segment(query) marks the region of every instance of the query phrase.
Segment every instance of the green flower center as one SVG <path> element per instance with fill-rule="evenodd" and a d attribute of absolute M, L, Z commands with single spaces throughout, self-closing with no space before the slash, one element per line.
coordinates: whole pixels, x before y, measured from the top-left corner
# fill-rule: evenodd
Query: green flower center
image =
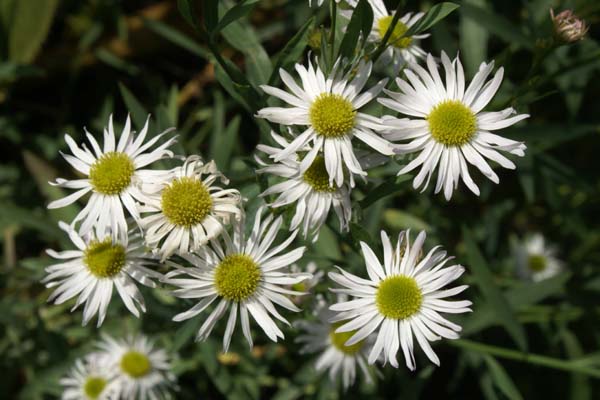
<path fill-rule="evenodd" d="M 311 186 L 315 191 L 322 192 L 335 192 L 337 188 L 329 185 L 329 176 L 325 166 L 325 161 L 323 156 L 317 156 L 309 168 L 304 172 L 303 176 L 303 180 Z"/>
<path fill-rule="evenodd" d="M 396 275 L 387 278 L 381 281 L 377 290 L 376 297 L 376 304 L 381 314 L 387 318 L 401 320 L 408 318 L 419 311 L 422 304 L 422 293 L 414 278 L 402 275 Z"/>
<path fill-rule="evenodd" d="M 364 343 L 364 339 L 350 346 L 346 346 L 345 344 L 356 332 L 355 330 L 347 332 L 343 332 L 337 333 L 335 331 L 338 327 L 344 324 L 344 322 L 340 322 L 332 324 L 330 332 L 330 339 L 333 346 L 340 351 L 348 355 L 353 355 L 362 349 Z"/>
<path fill-rule="evenodd" d="M 530 255 L 528 258 L 528 264 L 531 271 L 538 272 L 542 271 L 546 268 L 547 264 L 546 259 L 543 255 L 539 255 L 535 254 L 534 255 Z"/>
<path fill-rule="evenodd" d="M 84 392 L 87 397 L 91 399 L 97 399 L 101 394 L 106 386 L 107 382 L 106 380 L 100 377 L 89 376 L 85 382 L 84 387 Z"/>
<path fill-rule="evenodd" d="M 83 259 L 85 264 L 90 272 L 92 274 L 98 278 L 109 278 L 113 277 L 119 273 L 125 264 L 126 258 L 126 250 L 121 244 L 113 244 L 111 238 L 107 238 L 102 241 L 95 240 L 90 242 L 85 250 Z"/>
<path fill-rule="evenodd" d="M 430 131 L 433 137 L 438 142 L 450 146 L 460 146 L 468 143 L 476 131 L 477 126 L 476 122 L 476 118 L 473 112 L 461 102 L 456 100 L 446 100 L 436 105 L 432 110 L 427 117 Z"/>
<path fill-rule="evenodd" d="M 130 185 L 135 169 L 133 162 L 127 154 L 119 152 L 108 152 L 96 160 L 90 169 L 89 176 L 90 182 L 96 192 L 106 195 L 118 195 Z"/>
<path fill-rule="evenodd" d="M 151 364 L 149 358 L 144 354 L 135 350 L 131 350 L 126 353 L 122 357 L 120 365 L 123 372 L 134 378 L 139 378 L 144 376 L 150 372 L 151 368 Z"/>
<path fill-rule="evenodd" d="M 341 137 L 348 133 L 355 125 L 355 121 L 356 113 L 351 102 L 343 98 L 340 94 L 322 93 L 315 99 L 310 107 L 309 116 L 311 124 L 317 133 L 327 138 L 334 138 Z"/>
<path fill-rule="evenodd" d="M 220 262 L 216 268 L 215 275 L 215 284 L 217 292 L 220 296 L 228 300 L 236 302 L 240 302 L 247 299 L 255 293 L 258 288 L 260 280 L 262 275 L 259 267 L 250 256 L 242 254 L 228 255 Z"/>
<path fill-rule="evenodd" d="M 163 190 L 161 202 L 163 213 L 169 221 L 178 226 L 190 227 L 198 224 L 203 221 L 212 210 L 213 202 L 209 191 L 203 183 L 198 179 L 187 177 L 175 179 L 170 185 Z"/>
<path fill-rule="evenodd" d="M 389 44 L 397 48 L 403 49 L 407 48 L 411 45 L 412 41 L 412 37 L 402 37 L 408 31 L 408 27 L 403 23 L 398 20 L 388 40 Z M 387 17 L 380 18 L 377 23 L 379 35 L 382 40 L 391 24 L 393 17 L 391 16 L 385 16 Z"/>

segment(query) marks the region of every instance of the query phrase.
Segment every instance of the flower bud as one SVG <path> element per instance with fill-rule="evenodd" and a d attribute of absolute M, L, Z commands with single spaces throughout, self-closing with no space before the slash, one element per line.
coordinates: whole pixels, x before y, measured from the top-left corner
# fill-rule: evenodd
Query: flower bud
<path fill-rule="evenodd" d="M 550 13 L 554 27 L 554 35 L 560 42 L 567 43 L 572 43 L 577 41 L 583 39 L 589 28 L 584 21 L 580 19 L 570 10 L 564 10 L 555 16 L 553 11 L 551 8 Z"/>

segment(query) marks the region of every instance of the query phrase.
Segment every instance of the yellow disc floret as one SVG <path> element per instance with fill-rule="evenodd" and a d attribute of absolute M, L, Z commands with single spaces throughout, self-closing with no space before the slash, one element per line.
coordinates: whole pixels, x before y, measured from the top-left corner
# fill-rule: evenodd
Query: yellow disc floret
<path fill-rule="evenodd" d="M 322 93 L 314 100 L 309 110 L 309 117 L 312 126 L 318 134 L 328 138 L 335 138 L 344 136 L 354 128 L 356 113 L 351 102 L 343 98 L 340 94 Z"/>
<path fill-rule="evenodd" d="M 361 350 L 364 344 L 364 339 L 358 342 L 349 346 L 344 344 L 357 332 L 355 330 L 347 332 L 342 332 L 336 333 L 335 330 L 340 326 L 344 324 L 344 322 L 332 323 L 330 334 L 330 339 L 333 346 L 340 351 L 351 356 Z"/>
<path fill-rule="evenodd" d="M 546 259 L 543 255 L 535 254 L 528 256 L 528 264 L 531 271 L 538 272 L 542 271 L 545 269 L 547 264 Z"/>
<path fill-rule="evenodd" d="M 398 20 L 389 38 L 387 43 L 397 48 L 403 49 L 407 48 L 411 45 L 412 41 L 412 37 L 402 37 L 408 31 L 408 27 L 403 23 Z M 387 17 L 380 18 L 377 22 L 378 31 L 381 39 L 384 37 L 391 24 L 393 17 L 391 16 L 385 16 Z"/>
<path fill-rule="evenodd" d="M 113 244 L 111 238 L 107 238 L 102 241 L 95 240 L 90 242 L 84 252 L 83 260 L 91 274 L 92 274 L 98 278 L 109 278 L 113 277 L 119 273 L 125 264 L 126 258 L 126 250 L 121 244 Z"/>
<path fill-rule="evenodd" d="M 131 179 L 134 173 L 135 169 L 133 162 L 127 154 L 119 152 L 108 152 L 96 160 L 90 168 L 89 177 L 90 182 L 94 190 L 99 193 L 106 195 L 118 195 L 131 184 Z"/>
<path fill-rule="evenodd" d="M 446 100 L 436 105 L 432 110 L 427 117 L 430 131 L 432 136 L 437 142 L 450 146 L 460 146 L 469 142 L 475 133 L 477 128 L 477 122 L 475 114 L 466 106 L 462 102 L 455 100 Z"/>
<path fill-rule="evenodd" d="M 152 366 L 150 361 L 148 357 L 144 354 L 140 352 L 134 350 L 130 350 L 123 355 L 121 359 L 120 365 L 123 372 L 130 376 L 134 378 L 139 378 L 144 376 L 148 374 L 151 370 Z"/>
<path fill-rule="evenodd" d="M 86 396 L 90 399 L 97 399 L 101 395 L 103 391 L 106 386 L 107 382 L 104 378 L 91 376 L 86 379 L 84 386 L 84 392 Z"/>
<path fill-rule="evenodd" d="M 175 180 L 163 190 L 161 202 L 163 213 L 168 220 L 172 223 L 179 226 L 190 227 L 203 221 L 212 210 L 213 202 L 208 189 L 199 179 L 188 177 L 182 177 Z"/>
<path fill-rule="evenodd" d="M 387 318 L 401 320 L 405 319 L 410 317 L 419 311 L 422 304 L 422 293 L 414 278 L 402 275 L 396 275 L 387 278 L 381 281 L 376 293 L 376 304 L 380 313 Z"/>
<path fill-rule="evenodd" d="M 214 280 L 217 293 L 222 297 L 228 300 L 236 302 L 244 301 L 254 294 L 258 288 L 262 274 L 260 268 L 252 258 L 244 254 L 227 255 L 218 265 L 216 268 Z"/>
<path fill-rule="evenodd" d="M 304 172 L 303 176 L 303 180 L 311 186 L 315 191 L 324 192 L 335 192 L 337 188 L 329 185 L 329 176 L 325 166 L 325 162 L 323 156 L 317 156 L 309 168 Z"/>

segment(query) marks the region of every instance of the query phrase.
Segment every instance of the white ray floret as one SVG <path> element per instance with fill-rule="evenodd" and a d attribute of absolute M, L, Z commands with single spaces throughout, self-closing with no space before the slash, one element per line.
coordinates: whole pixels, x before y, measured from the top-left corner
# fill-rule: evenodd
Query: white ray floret
<path fill-rule="evenodd" d="M 60 380 L 60 384 L 64 387 L 61 397 L 62 400 L 114 400 L 118 399 L 118 395 L 115 390 L 115 372 L 108 368 L 108 361 L 105 356 L 99 353 L 92 353 L 82 358 L 76 360 L 75 365 L 69 372 L 68 375 Z"/>
<path fill-rule="evenodd" d="M 463 274 L 464 269 L 461 265 L 444 266 L 451 258 L 446 257 L 446 253 L 437 246 L 422 257 L 422 248 L 426 235 L 422 231 L 411 246 L 408 231 L 401 232 L 395 249 L 386 233 L 382 231 L 381 236 L 384 252 L 383 264 L 365 243 L 361 241 L 361 246 L 369 279 L 364 279 L 339 269 L 339 273 L 330 273 L 329 277 L 342 287 L 331 291 L 354 296 L 353 300 L 337 303 L 329 308 L 338 314 L 330 322 L 345 322 L 335 330 L 339 333 L 353 331 L 357 331 L 345 344 L 349 346 L 356 344 L 376 331 L 377 338 L 367 360 L 371 365 L 383 354 L 384 363 L 390 362 L 393 367 L 398 367 L 397 354 L 400 348 L 403 352 L 407 368 L 414 370 L 415 366 L 413 337 L 432 362 L 439 366 L 440 361 L 429 342 L 442 339 L 457 339 L 461 327 L 442 317 L 442 313 L 462 313 L 470 311 L 471 301 L 450 301 L 445 299 L 460 293 L 466 289 L 466 285 L 458 286 L 446 289 L 445 287 Z"/>
<path fill-rule="evenodd" d="M 550 278 L 560 273 L 563 269 L 563 262 L 556 257 L 556 248 L 547 244 L 543 235 L 538 232 L 526 238 L 516 249 L 517 266 L 519 275 L 525 279 L 530 279 L 537 282 Z"/>
<path fill-rule="evenodd" d="M 86 129 L 86 135 L 93 150 L 88 149 L 85 144 L 79 147 L 67 133 L 65 139 L 73 155 L 61 153 L 67 162 L 86 178 L 71 180 L 59 178 L 51 185 L 78 190 L 64 198 L 51 202 L 47 207 L 51 209 L 64 207 L 73 203 L 87 194 L 92 193 L 85 207 L 81 210 L 72 223 L 74 227 L 80 221 L 79 233 L 83 236 L 94 229 L 103 237 L 108 228 L 115 235 L 128 230 L 124 208 L 138 222 L 140 217 L 135 202 L 144 200 L 145 196 L 140 190 L 140 185 L 148 179 L 152 179 L 163 171 L 148 170 L 143 168 L 162 158 L 174 156 L 168 148 L 176 141 L 174 136 L 154 149 L 150 150 L 162 137 L 174 128 L 166 130 L 144 143 L 148 132 L 149 117 L 137 138 L 131 130 L 131 124 L 129 115 L 118 141 L 116 139 L 111 115 L 108 126 L 104 131 L 104 143 L 102 148 L 91 134 Z"/>
<path fill-rule="evenodd" d="M 515 115 L 515 110 L 511 108 L 496 112 L 486 112 L 482 111 L 493 98 L 501 83 L 503 76 L 503 68 L 498 69 L 492 79 L 485 83 L 494 67 L 494 63 L 482 63 L 475 77 L 465 89 L 465 78 L 463 68 L 458 57 L 451 61 L 443 51 L 441 58 L 445 73 L 445 83 L 443 82 L 433 57 L 427 56 L 427 69 L 413 63 L 405 72 L 408 81 L 399 78 L 395 81 L 402 92 L 385 91 L 391 98 L 379 98 L 379 103 L 410 118 L 400 119 L 384 115 L 385 137 L 393 141 L 407 141 L 396 146 L 399 154 L 419 153 L 416 157 L 400 170 L 400 175 L 421 167 L 413 182 L 413 187 L 426 189 L 434 172 L 438 169 L 435 193 L 443 190 L 445 198 L 449 201 L 461 178 L 472 192 L 479 196 L 479 189 L 469 174 L 468 164 L 473 165 L 496 184 L 500 180 L 488 163 L 490 159 L 505 168 L 514 169 L 516 165 L 500 152 L 505 152 L 522 157 L 526 148 L 524 143 L 511 140 L 490 132 L 513 125 L 530 116 L 526 114 Z"/>

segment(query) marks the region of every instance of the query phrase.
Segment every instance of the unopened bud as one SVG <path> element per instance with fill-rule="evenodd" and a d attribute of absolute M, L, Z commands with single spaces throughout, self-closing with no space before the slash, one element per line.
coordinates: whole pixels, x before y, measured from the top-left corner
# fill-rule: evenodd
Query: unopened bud
<path fill-rule="evenodd" d="M 589 28 L 584 21 L 580 19 L 570 10 L 563 11 L 556 15 L 551 8 L 550 13 L 554 27 L 554 33 L 556 38 L 563 43 L 572 43 L 577 41 L 583 39 Z"/>

